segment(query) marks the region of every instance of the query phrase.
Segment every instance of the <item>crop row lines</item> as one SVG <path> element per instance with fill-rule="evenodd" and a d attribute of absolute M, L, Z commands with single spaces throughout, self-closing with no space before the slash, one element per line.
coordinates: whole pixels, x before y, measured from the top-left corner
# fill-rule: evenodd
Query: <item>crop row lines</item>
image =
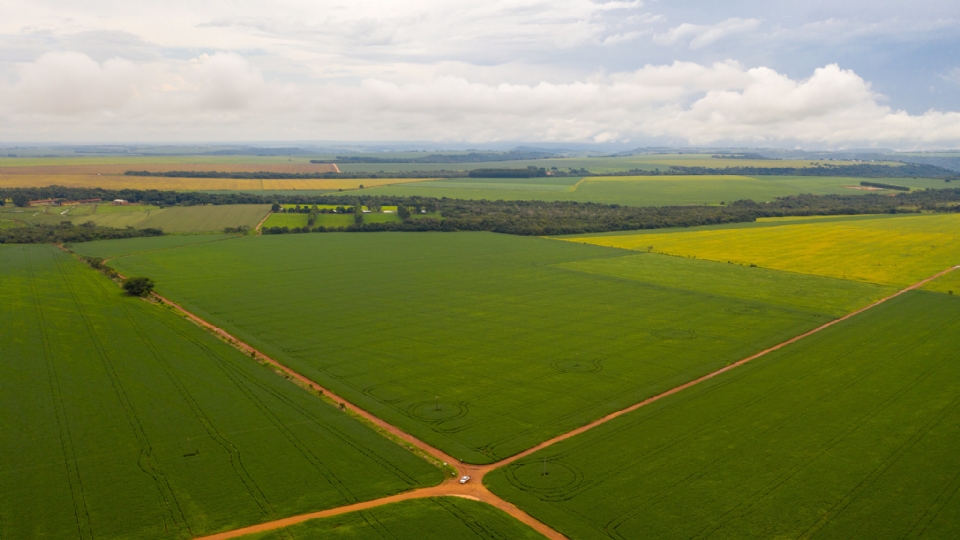
<path fill-rule="evenodd" d="M 433 457 L 455 465 L 461 475 L 471 475 L 473 483 L 461 484 L 448 480 L 439 486 L 415 490 L 405 493 L 316 513 L 292 517 L 206 537 L 207 540 L 232 538 L 258 531 L 270 530 L 315 518 L 335 515 L 407 499 L 447 495 L 454 496 L 465 496 L 493 504 L 550 538 L 565 538 L 561 534 L 489 491 L 482 483 L 483 476 L 490 471 L 508 465 L 537 451 L 587 431 L 623 415 L 699 384 L 838 324 L 942 276 L 960 267 L 955 266 L 907 287 L 875 302 L 729 365 L 603 417 L 578 428 L 545 441 L 512 456 L 491 464 L 479 466 L 460 463 L 442 451 L 429 445 L 337 395 L 209 322 L 188 311 L 181 306 L 159 295 L 154 296 L 180 312 L 193 322 L 211 332 L 253 358 L 269 364 L 300 383 L 331 398 L 368 421 L 414 445 Z"/>

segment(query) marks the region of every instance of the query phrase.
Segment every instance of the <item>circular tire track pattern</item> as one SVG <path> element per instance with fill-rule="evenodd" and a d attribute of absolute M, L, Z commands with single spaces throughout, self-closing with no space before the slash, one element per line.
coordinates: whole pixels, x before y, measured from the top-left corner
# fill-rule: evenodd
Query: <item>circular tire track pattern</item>
<path fill-rule="evenodd" d="M 589 373 L 600 372 L 603 368 L 599 360 L 595 360 L 589 361 L 585 360 L 565 359 L 561 359 L 552 363 L 552 367 L 561 372 L 568 373 Z"/>
<path fill-rule="evenodd" d="M 425 422 L 436 423 L 458 419 L 468 414 L 469 410 L 465 404 L 452 404 L 443 402 L 429 401 L 412 404 L 407 410 L 411 416 Z"/>
<path fill-rule="evenodd" d="M 691 330 L 690 330 L 668 328 L 652 331 L 651 334 L 656 337 L 669 340 L 690 340 L 695 339 L 699 336 L 695 331 Z"/>
<path fill-rule="evenodd" d="M 524 460 L 514 463 L 507 467 L 505 471 L 508 481 L 520 490 L 529 493 L 546 502 L 556 502 L 567 500 L 580 486 L 583 482 L 583 473 L 576 467 L 553 458 L 545 461 L 539 460 Z"/>
<path fill-rule="evenodd" d="M 737 303 L 725 309 L 729 313 L 750 315 L 751 314 L 763 314 L 767 309 L 763 306 L 749 304 Z"/>

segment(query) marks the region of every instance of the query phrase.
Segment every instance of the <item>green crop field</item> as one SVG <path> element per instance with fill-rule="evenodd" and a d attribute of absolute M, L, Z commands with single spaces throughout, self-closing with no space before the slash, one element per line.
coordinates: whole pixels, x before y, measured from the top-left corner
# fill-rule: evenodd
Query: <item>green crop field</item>
<path fill-rule="evenodd" d="M 76 224 L 92 221 L 102 226 L 121 228 L 131 226 L 137 228 L 159 228 L 170 233 L 184 233 L 222 231 L 225 227 L 236 227 L 244 225 L 253 229 L 270 210 L 270 205 L 179 206 L 162 208 L 146 206 L 135 206 L 117 207 L 88 205 L 70 207 L 0 208 L 0 217 L 41 224 L 58 224 L 64 221 L 70 221 Z"/>
<path fill-rule="evenodd" d="M 159 210 L 160 207 L 149 205 L 121 205 L 101 204 L 95 206 L 95 214 L 102 214 L 127 213 L 134 212 L 149 212 Z M 84 208 L 81 206 L 77 208 Z"/>
<path fill-rule="evenodd" d="M 923 289 L 925 290 L 960 296 L 960 271 L 954 271 L 931 282 L 924 286 Z"/>
<path fill-rule="evenodd" d="M 0 538 L 188 538 L 295 514 L 357 502 L 440 482 L 442 472 L 321 399 L 294 385 L 165 308 L 122 295 L 116 284 L 53 246 L 0 246 L 0 306 Z"/>
<path fill-rule="evenodd" d="M 571 538 L 801 538 L 832 539 L 957 538 L 960 534 L 960 470 L 960 359 L 955 340 L 960 328 L 960 299 L 927 292 L 911 292 L 807 339 L 534 454 L 486 476 L 485 481 L 492 490 Z"/>
<path fill-rule="evenodd" d="M 443 197 L 466 199 L 570 201 L 643 206 L 718 204 L 742 199 L 766 201 L 779 197 L 804 193 L 819 194 L 861 194 L 870 192 L 856 189 L 862 179 L 835 177 L 743 176 L 636 176 L 632 177 L 592 177 L 582 178 L 554 177 L 523 179 L 485 179 L 469 178 L 428 181 L 363 189 L 362 193 L 372 195 Z M 950 187 L 941 180 L 904 178 L 893 182 L 917 189 Z"/>
<path fill-rule="evenodd" d="M 219 234 L 207 234 L 205 235 L 169 235 L 154 237 L 98 241 L 83 243 L 80 250 L 86 256 L 106 259 L 146 251 L 160 251 L 187 245 L 227 240 L 237 237 L 233 235 Z"/>
<path fill-rule="evenodd" d="M 125 244 L 124 250 L 146 252 L 110 261 L 123 274 L 149 276 L 158 282 L 158 291 L 384 419 L 467 462 L 488 462 L 513 454 L 546 439 L 779 342 L 877 298 L 884 290 L 874 285 L 786 273 L 778 274 L 751 268 L 652 255 L 616 260 L 629 252 L 546 239 L 478 233 L 438 234 L 424 233 L 332 234 L 244 237 L 151 252 L 158 239 L 141 239 Z M 717 291 L 709 291 L 712 275 L 719 275 Z"/>
<path fill-rule="evenodd" d="M 309 218 L 308 214 L 301 214 L 293 213 L 289 214 L 285 213 L 274 213 L 269 216 L 263 224 L 263 228 L 278 227 L 287 227 L 291 228 L 298 227 L 306 227 Z"/>
<path fill-rule="evenodd" d="M 435 540 L 540 539 L 544 538 L 540 534 L 499 510 L 486 504 L 458 497 L 440 497 L 442 498 L 415 499 L 333 517 L 313 520 L 279 530 L 244 536 L 242 540 L 286 540 L 292 538 L 318 538 L 340 540 L 380 540 L 386 538 L 397 540 Z"/>

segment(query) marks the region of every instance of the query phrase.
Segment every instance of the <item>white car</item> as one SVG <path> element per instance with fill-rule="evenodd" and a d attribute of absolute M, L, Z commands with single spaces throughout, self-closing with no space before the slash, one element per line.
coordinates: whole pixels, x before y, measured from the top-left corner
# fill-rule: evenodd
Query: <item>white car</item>
<path fill-rule="evenodd" d="M 471 478 L 470 476 L 464 476 L 460 478 L 459 482 L 462 484 L 464 484 L 468 482 Z"/>

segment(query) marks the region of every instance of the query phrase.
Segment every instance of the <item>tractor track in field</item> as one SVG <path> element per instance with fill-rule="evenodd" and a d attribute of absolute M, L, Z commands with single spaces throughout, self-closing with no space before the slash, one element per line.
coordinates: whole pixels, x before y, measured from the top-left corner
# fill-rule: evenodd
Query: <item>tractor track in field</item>
<path fill-rule="evenodd" d="M 514 455 L 491 464 L 479 465 L 463 463 L 335 394 L 308 378 L 282 364 L 222 329 L 158 294 L 152 294 L 164 303 L 179 311 L 193 322 L 211 332 L 253 358 L 268 364 L 304 385 L 338 402 L 355 414 L 433 457 L 455 467 L 458 472 L 457 478 L 449 478 L 437 486 L 417 489 L 381 498 L 311 513 L 298 515 L 198 538 L 197 540 L 222 540 L 285 527 L 313 519 L 334 516 L 402 501 L 430 497 L 452 496 L 469 498 L 492 505 L 551 539 L 565 539 L 566 537 L 489 490 L 483 483 L 484 476 L 491 471 L 503 467 L 543 449 L 604 424 L 618 417 L 704 382 L 831 327 L 922 286 L 959 268 L 959 264 L 904 288 L 875 302 L 729 365 L 617 411 L 611 413 L 585 425 L 547 440 Z M 459 477 L 470 476 L 470 482 L 460 484 Z"/>

